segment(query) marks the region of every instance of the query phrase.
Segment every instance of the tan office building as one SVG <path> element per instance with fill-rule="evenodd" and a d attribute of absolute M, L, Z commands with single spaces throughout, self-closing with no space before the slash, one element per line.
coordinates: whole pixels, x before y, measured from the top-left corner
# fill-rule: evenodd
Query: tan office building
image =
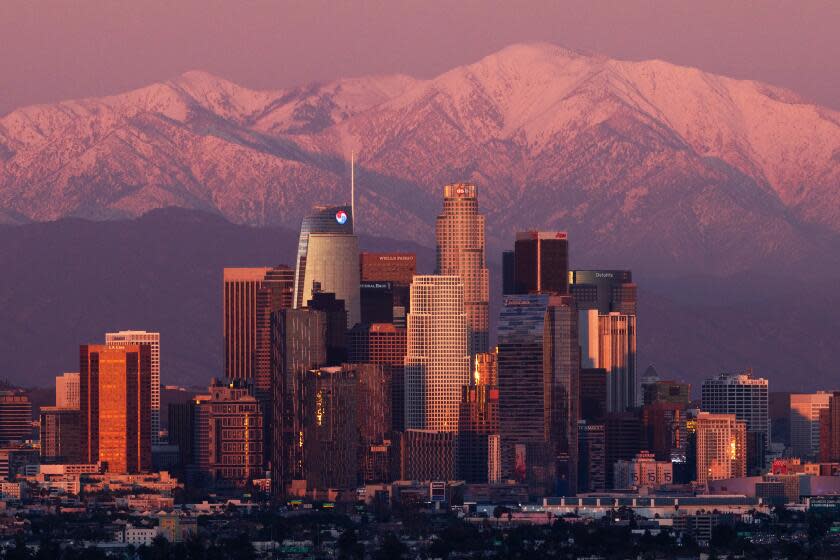
<path fill-rule="evenodd" d="M 469 355 L 473 355 L 489 351 L 489 273 L 486 265 L 485 244 L 485 217 L 479 213 L 475 185 L 460 183 L 444 186 L 444 212 L 437 217 L 436 225 L 437 259 L 436 273 L 440 275 L 452 275 L 459 276 L 463 283 L 464 303 L 469 329 Z"/>
<path fill-rule="evenodd" d="M 706 484 L 710 480 L 726 479 L 746 476 L 746 423 L 737 420 L 735 414 L 714 414 L 706 412 L 700 412 L 696 421 L 697 453 L 697 481 L 702 484 Z"/>

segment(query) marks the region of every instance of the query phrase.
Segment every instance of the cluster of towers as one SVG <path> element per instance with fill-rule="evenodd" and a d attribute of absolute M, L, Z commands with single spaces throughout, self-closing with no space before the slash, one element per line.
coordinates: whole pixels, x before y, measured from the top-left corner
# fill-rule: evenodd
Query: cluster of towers
<path fill-rule="evenodd" d="M 532 496 L 569 495 L 637 485 L 640 474 L 663 483 L 734 477 L 762 467 L 769 440 L 767 381 L 744 375 L 714 377 L 703 384 L 702 414 L 689 411 L 689 385 L 659 380 L 653 369 L 639 377 L 636 366 L 637 289 L 629 270 L 576 270 L 569 267 L 569 238 L 562 230 L 517 232 L 512 250 L 502 253 L 502 299 L 496 326 L 497 339 L 491 347 L 489 275 L 486 254 L 485 224 L 474 184 L 445 185 L 443 210 L 437 218 L 435 274 L 418 274 L 414 253 L 360 253 L 352 206 L 317 206 L 302 222 L 295 265 L 223 270 L 224 380 L 214 380 L 204 394 L 168 406 L 168 438 L 160 428 L 160 335 L 143 331 L 107 333 L 104 344 L 81 345 L 79 372 L 58 378 L 56 406 L 41 409 L 41 456 L 47 462 L 97 464 L 112 472 L 131 473 L 178 466 L 189 484 L 213 488 L 263 486 L 279 497 L 334 490 L 351 491 L 363 484 L 412 480 L 521 485 Z M 818 436 L 835 426 L 826 412 Z"/>
<path fill-rule="evenodd" d="M 416 256 L 405 253 L 359 253 L 352 206 L 318 206 L 302 223 L 295 267 L 224 270 L 225 367 L 228 379 L 254 383 L 254 397 L 263 405 L 265 429 L 261 441 L 275 491 L 353 487 L 361 483 L 403 479 L 440 480 L 461 479 L 475 484 L 513 480 L 542 495 L 576 492 L 579 466 L 578 441 L 582 372 L 595 372 L 606 391 L 602 401 L 604 413 L 623 412 L 641 400 L 635 365 L 635 287 L 628 271 L 570 271 L 568 237 L 564 232 L 529 231 L 517 234 L 513 251 L 504 253 L 504 296 L 498 324 L 498 345 L 490 346 L 490 292 L 484 221 L 474 184 L 445 185 L 443 210 L 436 220 L 436 265 L 434 274 L 416 274 Z"/>

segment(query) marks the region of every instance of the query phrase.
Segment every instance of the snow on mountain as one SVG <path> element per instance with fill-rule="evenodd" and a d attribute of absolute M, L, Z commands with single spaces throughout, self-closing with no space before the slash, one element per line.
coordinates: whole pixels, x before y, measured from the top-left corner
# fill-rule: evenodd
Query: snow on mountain
<path fill-rule="evenodd" d="M 526 227 L 569 229 L 583 257 L 593 262 L 625 258 L 651 267 L 736 272 L 783 258 L 792 262 L 835 252 L 840 231 L 840 113 L 803 102 L 792 93 L 752 81 L 740 81 L 658 61 L 627 62 L 577 52 L 546 44 L 521 44 L 426 81 L 398 75 L 355 78 L 279 91 L 254 91 L 199 71 L 120 95 L 23 108 L 0 118 L 0 209 L 6 221 L 48 220 L 70 215 L 103 218 L 138 215 L 153 208 L 171 205 L 215 211 L 238 223 L 295 225 L 314 202 L 346 201 L 349 150 L 359 150 L 359 206 L 362 230 L 429 243 L 443 183 L 459 180 L 476 181 L 490 225 L 489 240 L 496 249 L 509 243 L 513 231 Z"/>

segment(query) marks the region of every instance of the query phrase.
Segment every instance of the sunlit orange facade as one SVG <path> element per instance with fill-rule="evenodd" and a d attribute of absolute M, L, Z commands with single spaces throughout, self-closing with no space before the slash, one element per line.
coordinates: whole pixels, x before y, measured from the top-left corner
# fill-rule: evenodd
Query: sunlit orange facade
<path fill-rule="evenodd" d="M 101 462 L 109 473 L 135 473 L 149 471 L 151 466 L 151 348 L 147 345 L 127 345 L 111 349 L 104 345 L 81 345 L 80 350 L 80 442 L 82 462 L 87 463 Z"/>

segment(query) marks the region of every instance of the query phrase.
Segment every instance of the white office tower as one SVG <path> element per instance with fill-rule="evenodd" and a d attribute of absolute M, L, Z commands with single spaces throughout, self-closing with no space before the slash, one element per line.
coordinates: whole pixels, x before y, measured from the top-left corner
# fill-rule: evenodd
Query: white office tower
<path fill-rule="evenodd" d="M 306 307 L 311 297 L 316 283 L 322 292 L 334 293 L 336 298 L 344 301 L 348 317 L 348 328 L 351 328 L 360 321 L 360 273 L 358 239 L 354 233 L 352 210 L 349 206 L 316 206 L 311 214 L 305 217 L 301 226 L 295 277 L 295 308 Z"/>
<path fill-rule="evenodd" d="M 55 385 L 56 395 L 55 406 L 59 408 L 70 409 L 80 409 L 80 376 L 78 372 L 68 372 L 56 377 Z"/>
<path fill-rule="evenodd" d="M 139 331 L 128 330 L 105 334 L 105 344 L 110 347 L 118 347 L 131 344 L 148 344 L 151 348 L 151 445 L 160 445 L 160 334 L 155 332 Z"/>
<path fill-rule="evenodd" d="M 468 348 L 468 335 L 469 331 L 465 309 L 463 284 L 459 276 L 415 275 L 410 290 L 410 310 L 407 321 L 407 343 L 404 384 L 405 396 L 405 428 L 455 432 L 458 427 L 458 416 L 461 388 L 470 383 L 470 360 Z"/>
<path fill-rule="evenodd" d="M 715 414 L 734 414 L 739 421 L 745 422 L 747 432 L 758 432 L 764 436 L 766 448 L 769 448 L 770 436 L 769 404 L 768 381 L 762 378 L 753 378 L 750 372 L 738 374 L 723 374 L 705 380 L 701 387 L 701 410 Z"/>
<path fill-rule="evenodd" d="M 606 314 L 600 314 L 596 308 L 578 311 L 578 331 L 581 349 L 581 368 L 603 368 L 606 372 L 607 412 L 623 412 L 640 404 L 640 389 L 636 369 L 636 316 L 613 312 Z"/>
<path fill-rule="evenodd" d="M 820 411 L 828 408 L 833 393 L 820 391 L 816 393 L 806 394 L 790 394 L 790 430 L 791 446 L 794 456 L 806 459 L 814 459 L 818 457 L 820 444 Z"/>

